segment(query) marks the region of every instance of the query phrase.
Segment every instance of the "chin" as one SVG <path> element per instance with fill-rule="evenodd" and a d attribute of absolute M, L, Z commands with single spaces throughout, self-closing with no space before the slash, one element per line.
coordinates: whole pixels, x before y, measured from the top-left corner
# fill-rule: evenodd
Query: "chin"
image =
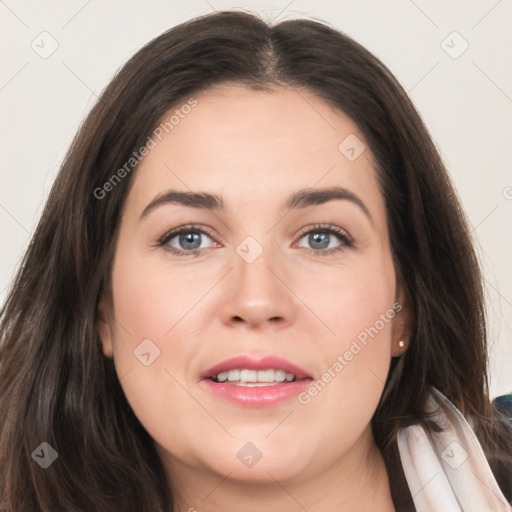
<path fill-rule="evenodd" d="M 209 467 L 219 474 L 228 475 L 230 479 L 242 482 L 263 483 L 274 483 L 276 479 L 280 482 L 298 478 L 308 469 L 308 459 L 306 451 L 289 445 L 285 450 L 282 445 L 277 447 L 272 443 L 262 441 L 253 443 L 249 441 L 241 443 L 236 441 L 229 446 L 225 446 L 225 450 L 215 456 L 210 460 L 205 462 Z M 298 458 L 298 454 L 304 455 Z"/>

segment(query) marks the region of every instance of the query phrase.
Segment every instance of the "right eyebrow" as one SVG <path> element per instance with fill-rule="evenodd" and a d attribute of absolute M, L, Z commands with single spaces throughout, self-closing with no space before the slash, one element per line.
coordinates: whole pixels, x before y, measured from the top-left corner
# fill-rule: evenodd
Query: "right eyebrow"
<path fill-rule="evenodd" d="M 223 211 L 226 209 L 222 198 L 216 195 L 204 192 L 185 192 L 174 190 L 169 190 L 156 196 L 145 208 L 140 216 L 140 220 L 147 216 L 151 211 L 162 204 L 175 203 L 194 208 L 212 210 Z"/>

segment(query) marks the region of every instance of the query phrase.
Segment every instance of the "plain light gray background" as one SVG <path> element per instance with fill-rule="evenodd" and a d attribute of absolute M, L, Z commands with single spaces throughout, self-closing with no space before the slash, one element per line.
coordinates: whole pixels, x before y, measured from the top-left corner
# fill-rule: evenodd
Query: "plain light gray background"
<path fill-rule="evenodd" d="M 269 20 L 305 16 L 325 20 L 362 43 L 388 66 L 409 93 L 423 117 L 450 171 L 471 223 L 485 274 L 491 347 L 491 396 L 512 391 L 512 341 L 511 333 L 512 285 L 511 261 L 512 179 L 511 172 L 512 110 L 511 26 L 512 2 L 503 0 L 457 1 L 436 0 L 354 1 L 291 1 L 238 2 L 215 0 L 178 1 L 126 1 L 74 0 L 70 1 L 0 0 L 0 44 L 3 49 L 0 68 L 1 154 L 0 223 L 0 302 L 4 301 L 14 273 L 27 246 L 63 157 L 79 125 L 115 72 L 141 46 L 172 26 L 196 16 L 223 9 L 248 9 L 263 15 Z"/>

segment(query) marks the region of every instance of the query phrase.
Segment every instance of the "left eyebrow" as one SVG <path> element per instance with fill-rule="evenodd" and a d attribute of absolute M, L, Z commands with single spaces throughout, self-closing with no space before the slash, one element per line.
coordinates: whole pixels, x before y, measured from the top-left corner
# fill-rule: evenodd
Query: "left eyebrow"
<path fill-rule="evenodd" d="M 345 200 L 351 202 L 360 208 L 373 225 L 373 219 L 368 208 L 362 200 L 353 192 L 345 188 L 337 186 L 332 187 L 317 189 L 303 189 L 298 191 L 291 195 L 285 203 L 282 208 L 287 209 L 305 208 L 310 206 L 319 205 L 335 200 Z"/>
<path fill-rule="evenodd" d="M 288 210 L 306 208 L 311 206 L 320 205 L 335 200 L 345 200 L 351 202 L 360 208 L 373 225 L 373 219 L 368 208 L 362 200 L 353 192 L 343 187 L 334 186 L 320 189 L 302 189 L 292 194 L 281 206 L 281 210 Z M 226 207 L 222 197 L 217 195 L 204 192 L 189 192 L 173 190 L 169 190 L 156 196 L 145 208 L 140 217 L 141 220 L 157 207 L 164 204 L 174 203 L 179 204 L 193 208 L 215 211 L 225 211 Z"/>

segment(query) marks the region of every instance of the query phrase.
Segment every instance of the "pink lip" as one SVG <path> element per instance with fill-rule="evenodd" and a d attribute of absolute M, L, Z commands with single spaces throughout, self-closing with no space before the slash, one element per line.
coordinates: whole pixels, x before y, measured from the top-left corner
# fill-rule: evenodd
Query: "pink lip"
<path fill-rule="evenodd" d="M 310 385 L 312 378 L 301 368 L 281 358 L 270 356 L 257 360 L 244 356 L 239 356 L 220 363 L 209 369 L 201 374 L 201 385 L 208 391 L 221 398 L 241 406 L 250 407 L 262 407 L 274 405 L 288 400 L 295 397 Z M 292 382 L 285 382 L 266 386 L 250 387 L 239 386 L 232 384 L 215 382 L 211 379 L 222 372 L 235 369 L 263 370 L 270 369 L 281 370 L 295 375 L 296 380 Z"/>
<path fill-rule="evenodd" d="M 297 380 L 301 379 L 310 378 L 310 376 L 301 368 L 284 359 L 273 356 L 268 356 L 258 360 L 245 356 L 239 356 L 224 361 L 207 370 L 200 375 L 201 379 L 207 379 L 215 377 L 222 372 L 237 369 L 264 370 L 270 369 L 281 370 L 295 375 Z"/>
<path fill-rule="evenodd" d="M 201 386 L 208 391 L 221 398 L 241 406 L 250 407 L 264 407 L 278 404 L 296 397 L 308 387 L 311 383 L 313 379 L 307 378 L 301 380 L 273 385 L 257 387 L 245 387 L 232 384 L 220 383 L 215 382 L 209 379 L 205 379 L 200 382 Z"/>

